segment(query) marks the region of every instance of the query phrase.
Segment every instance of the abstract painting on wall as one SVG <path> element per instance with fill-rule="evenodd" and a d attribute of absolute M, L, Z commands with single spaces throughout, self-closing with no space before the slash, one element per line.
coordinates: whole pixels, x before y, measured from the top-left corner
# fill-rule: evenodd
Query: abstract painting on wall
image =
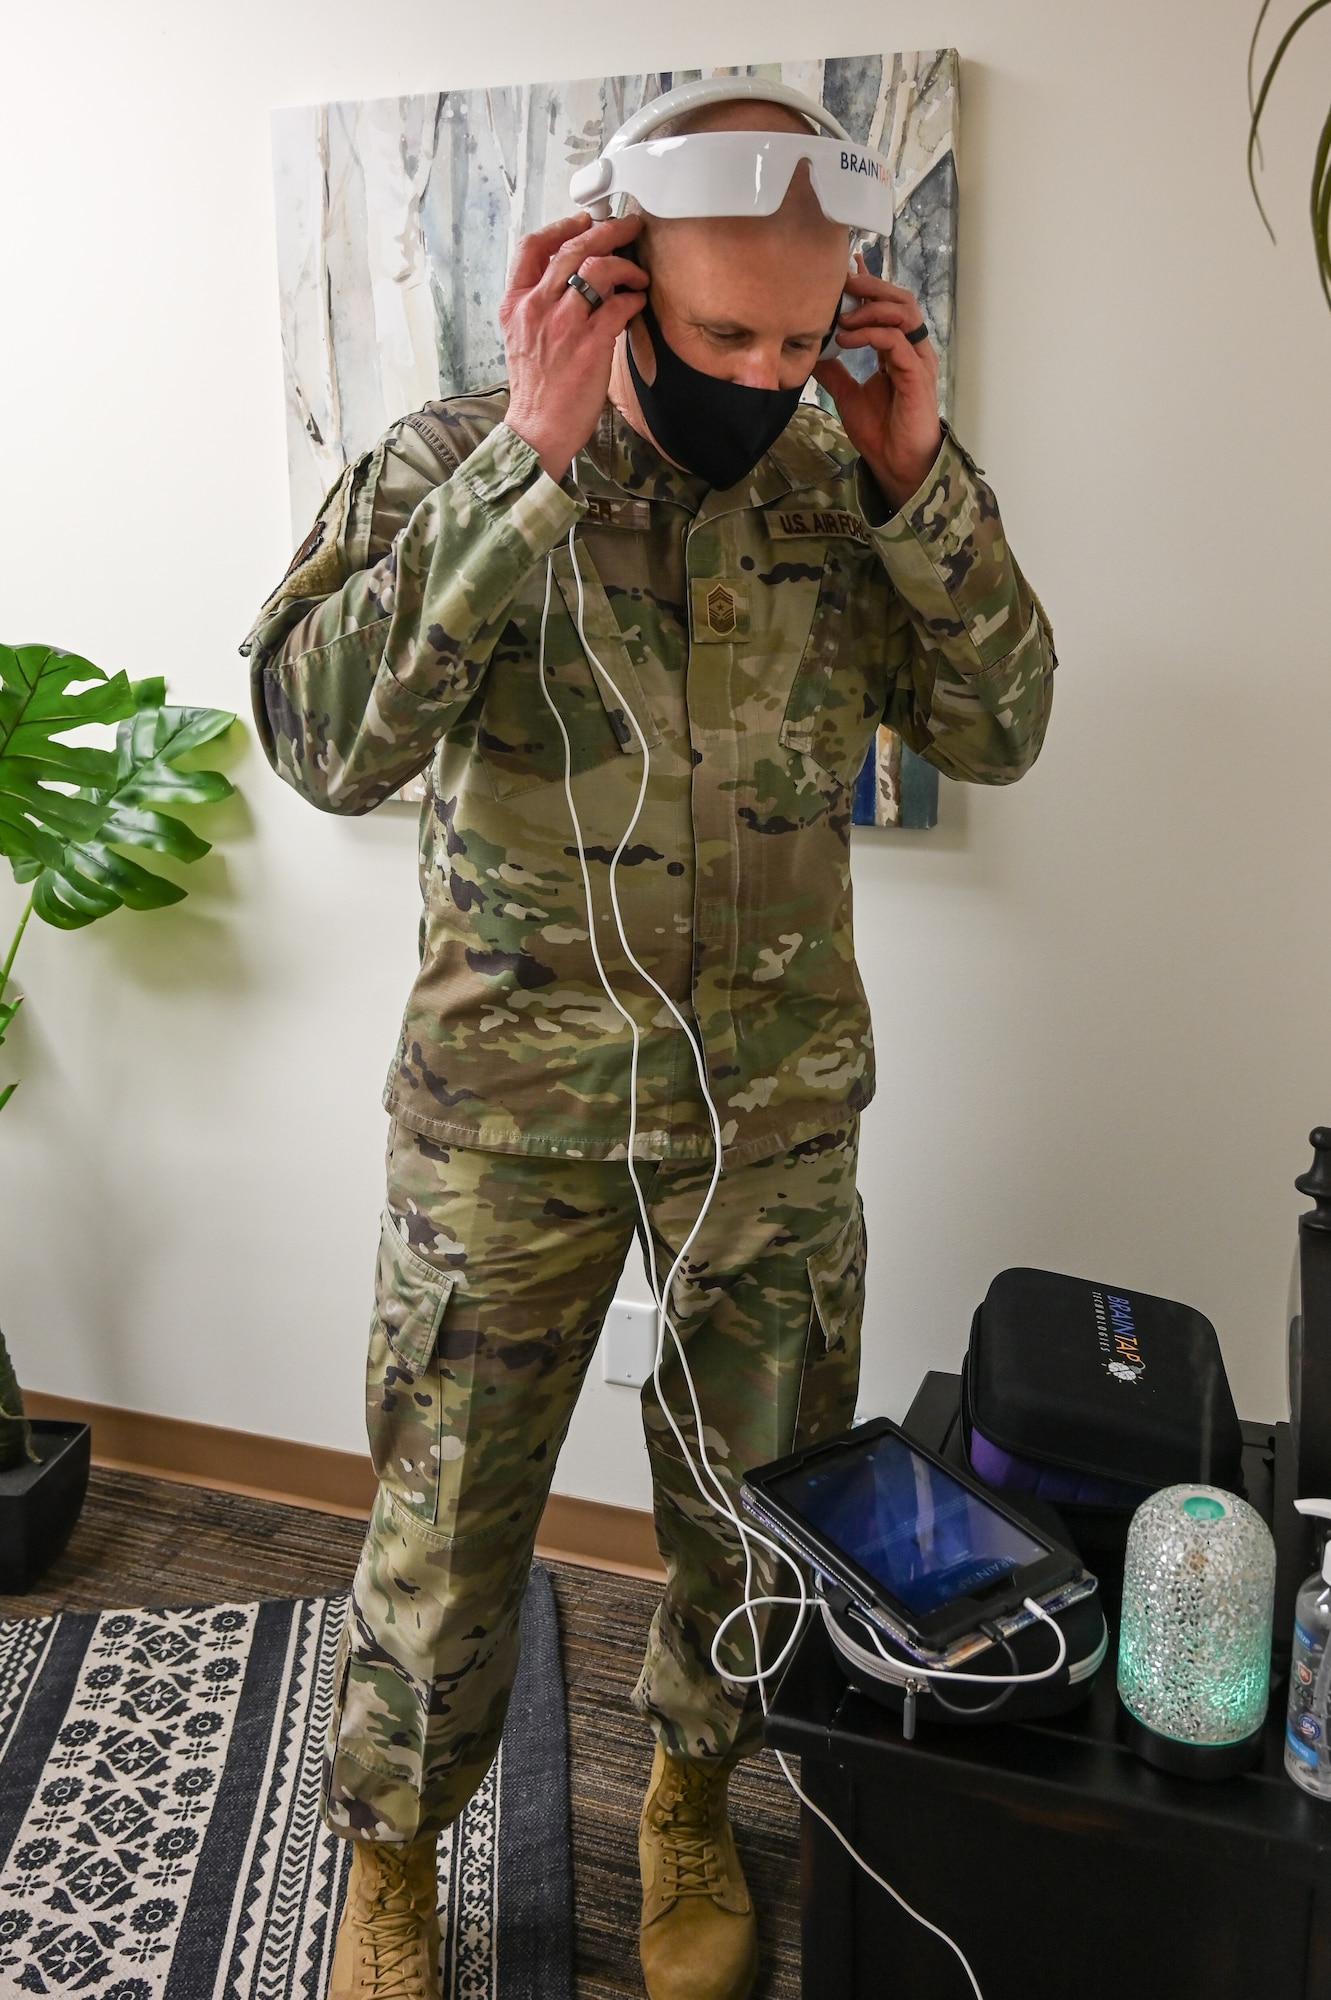
<path fill-rule="evenodd" d="M 521 235 L 568 211 L 569 178 L 643 104 L 691 77 L 734 74 L 782 80 L 821 102 L 858 142 L 886 156 L 895 175 L 892 239 L 868 238 L 863 247 L 869 267 L 917 293 L 940 357 L 940 400 L 946 415 L 951 399 L 956 268 L 958 60 L 953 49 L 824 59 L 724 70 L 681 70 L 338 103 L 276 112 L 273 123 L 279 270 L 293 545 L 303 537 L 325 494 L 347 463 L 372 446 L 392 422 L 434 398 L 467 392 L 502 379 L 505 371 L 497 311 L 513 249 Z M 891 731 L 881 728 L 855 792 L 854 820 L 863 825 L 929 827 L 936 823 L 938 778 Z"/>

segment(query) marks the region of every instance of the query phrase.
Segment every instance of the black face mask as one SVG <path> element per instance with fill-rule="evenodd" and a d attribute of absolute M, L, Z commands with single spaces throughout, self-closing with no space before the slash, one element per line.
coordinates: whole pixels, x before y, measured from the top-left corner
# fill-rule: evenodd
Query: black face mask
<path fill-rule="evenodd" d="M 746 476 L 786 428 L 801 398 L 803 386 L 788 390 L 756 388 L 723 380 L 699 371 L 679 357 L 667 343 L 648 299 L 641 314 L 656 358 L 655 382 L 647 384 L 634 361 L 631 341 L 626 342 L 629 370 L 643 416 L 655 440 L 669 458 L 718 489 L 728 489 Z"/>

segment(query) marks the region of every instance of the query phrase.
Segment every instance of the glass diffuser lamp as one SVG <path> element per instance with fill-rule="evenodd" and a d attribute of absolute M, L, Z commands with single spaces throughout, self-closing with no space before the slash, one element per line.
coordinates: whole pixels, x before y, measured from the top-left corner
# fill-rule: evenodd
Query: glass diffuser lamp
<path fill-rule="evenodd" d="M 1255 1509 L 1229 1492 L 1207 1485 L 1178 1485 L 1148 1497 L 1132 1518 L 1127 1544 L 1117 1679 L 1123 1735 L 1137 1754 L 1161 1769 L 1199 1778 L 1220 1778 L 1247 1767 L 1259 1752 L 1269 1693 L 1275 1553 L 1271 1534 Z"/>

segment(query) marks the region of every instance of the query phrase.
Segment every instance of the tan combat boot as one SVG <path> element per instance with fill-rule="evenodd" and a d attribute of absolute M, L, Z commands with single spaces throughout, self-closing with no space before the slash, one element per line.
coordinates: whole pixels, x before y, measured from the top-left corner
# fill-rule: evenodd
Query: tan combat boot
<path fill-rule="evenodd" d="M 731 1765 L 671 1758 L 658 1743 L 639 1829 L 639 1850 L 643 1892 L 640 1950 L 648 2000 L 749 2000 L 757 1972 L 756 1923 L 727 1814 L 726 1795 Z"/>
<path fill-rule="evenodd" d="M 433 1835 L 406 1845 L 354 1841 L 345 1906 L 335 1945 L 328 2000 L 440 2000 L 439 1960 L 441 1939 L 437 1913 L 436 1841 Z"/>

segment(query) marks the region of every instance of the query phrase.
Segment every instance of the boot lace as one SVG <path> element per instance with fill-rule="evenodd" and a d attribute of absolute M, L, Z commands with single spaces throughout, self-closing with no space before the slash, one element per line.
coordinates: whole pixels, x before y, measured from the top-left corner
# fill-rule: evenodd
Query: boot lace
<path fill-rule="evenodd" d="M 713 1895 L 725 1886 L 720 1851 L 716 1836 L 721 1797 L 716 1776 L 702 1769 L 686 1767 L 671 1772 L 677 1781 L 668 1794 L 659 1798 L 653 1815 L 662 1845 L 665 1880 L 663 1886 L 666 1896 Z"/>
<path fill-rule="evenodd" d="M 428 2000 L 436 1990 L 432 1968 L 424 1968 L 423 1925 L 429 1920 L 414 1900 L 403 1859 L 390 1848 L 383 1848 L 379 1857 L 379 1878 L 374 1895 L 368 1900 L 366 1934 L 373 1963 L 375 2000 Z"/>

